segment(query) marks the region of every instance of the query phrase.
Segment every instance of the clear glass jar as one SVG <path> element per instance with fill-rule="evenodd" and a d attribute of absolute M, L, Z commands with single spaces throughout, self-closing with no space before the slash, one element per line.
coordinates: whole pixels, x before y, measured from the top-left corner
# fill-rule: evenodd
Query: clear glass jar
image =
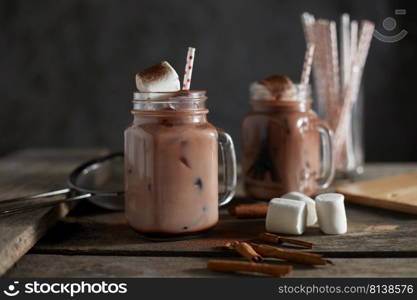
<path fill-rule="evenodd" d="M 336 176 L 343 178 L 353 178 L 357 175 L 362 174 L 364 170 L 364 156 L 363 133 L 363 94 L 361 89 L 357 100 L 353 103 L 345 121 L 347 124 L 344 128 L 342 143 L 335 142 L 336 164 Z"/>
<path fill-rule="evenodd" d="M 133 122 L 125 131 L 125 180 L 126 184 L 125 213 L 129 224 L 136 230 L 144 234 L 157 236 L 197 233 L 213 227 L 218 221 L 218 206 L 228 203 L 234 195 L 236 183 L 236 163 L 233 143 L 229 135 L 217 129 L 206 120 L 208 111 L 205 107 L 205 91 L 182 91 L 175 93 L 135 93 L 133 103 Z M 224 160 L 224 177 L 226 190 L 219 198 L 218 177 L 218 148 Z"/>
<path fill-rule="evenodd" d="M 246 193 L 253 198 L 268 200 L 272 198 L 281 196 L 287 192 L 296 191 L 309 195 L 315 194 L 318 190 L 328 187 L 334 176 L 334 166 L 332 133 L 327 123 L 319 119 L 311 107 L 310 89 L 297 85 L 297 92 L 293 99 L 283 99 L 278 101 L 269 99 L 261 100 L 251 100 L 252 111 L 243 118 L 241 130 L 243 158 L 242 169 Z"/>
<path fill-rule="evenodd" d="M 315 104 L 320 117 L 328 122 L 334 132 L 337 132 L 337 128 L 340 127 L 340 135 L 334 135 L 335 161 L 336 177 L 341 178 L 353 178 L 357 175 L 362 174 L 364 170 L 364 154 L 363 131 L 363 88 L 360 88 L 357 100 L 347 109 L 347 113 L 345 115 L 342 103 L 334 103 L 326 100 L 324 96 L 317 95 L 318 100 Z"/>

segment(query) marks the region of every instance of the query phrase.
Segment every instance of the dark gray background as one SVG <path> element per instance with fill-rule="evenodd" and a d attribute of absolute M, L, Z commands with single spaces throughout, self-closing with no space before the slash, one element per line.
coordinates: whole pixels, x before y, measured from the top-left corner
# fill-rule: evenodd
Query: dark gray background
<path fill-rule="evenodd" d="M 68 0 L 32 1 L 0 0 L 0 154 L 26 147 L 53 146 L 58 147 L 81 146 L 105 146 L 116 150 L 123 147 L 123 131 L 131 119 L 129 112 L 135 72 L 165 59 L 169 61 L 182 76 L 187 46 L 193 46 L 197 48 L 192 88 L 207 89 L 209 95 L 210 121 L 230 132 L 238 145 L 240 120 L 248 110 L 248 83 L 275 73 L 288 74 L 294 81 L 299 79 L 305 45 L 299 15 L 306 10 L 318 17 L 338 19 L 341 12 L 350 12 L 353 18 L 374 20 L 380 32 L 388 34 L 382 27 L 382 21 L 389 16 L 396 17 L 398 28 L 410 31 L 405 39 L 393 44 L 383 43 L 374 38 L 365 72 L 365 128 L 366 160 L 371 161 L 417 161 L 417 102 L 415 89 L 417 64 L 414 56 L 416 52 L 416 12 L 413 1 L 279 1 L 275 0 L 263 1 L 195 1 L 190 0 L 168 1 L 155 0 L 139 1 Z M 398 8 L 407 9 L 407 16 L 395 16 L 393 11 Z"/>

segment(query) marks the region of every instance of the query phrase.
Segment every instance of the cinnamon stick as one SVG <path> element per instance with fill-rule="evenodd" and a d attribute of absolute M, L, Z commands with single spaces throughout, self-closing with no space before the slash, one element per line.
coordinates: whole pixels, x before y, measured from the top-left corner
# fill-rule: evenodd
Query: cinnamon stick
<path fill-rule="evenodd" d="M 288 274 L 292 271 L 292 265 L 275 265 L 263 263 L 246 262 L 242 261 L 228 260 L 209 260 L 207 265 L 208 269 L 215 271 L 224 272 L 252 272 L 264 274 L 269 275 L 276 277 L 282 277 Z"/>
<path fill-rule="evenodd" d="M 235 242 L 230 243 L 230 242 L 225 245 L 228 249 L 233 249 L 241 255 L 249 260 L 253 262 L 260 262 L 263 260 L 261 256 L 254 250 L 252 246 L 245 242 L 233 241 Z"/>
<path fill-rule="evenodd" d="M 314 244 L 310 242 L 298 239 L 291 238 L 279 236 L 274 234 L 268 233 L 260 233 L 259 238 L 263 241 L 271 243 L 278 243 L 276 244 L 287 243 L 302 246 L 310 249 L 313 248 Z"/>
<path fill-rule="evenodd" d="M 238 218 L 262 218 L 266 216 L 268 205 L 267 203 L 256 203 L 252 204 L 240 204 L 233 206 L 229 208 L 229 214 Z"/>
<path fill-rule="evenodd" d="M 302 251 L 285 250 L 277 247 L 266 245 L 250 243 L 253 249 L 263 257 L 273 258 L 277 258 L 285 260 L 296 263 L 310 265 L 324 265 L 328 263 L 332 265 L 331 261 L 324 259 L 321 255 L 313 253 L 301 252 Z"/>

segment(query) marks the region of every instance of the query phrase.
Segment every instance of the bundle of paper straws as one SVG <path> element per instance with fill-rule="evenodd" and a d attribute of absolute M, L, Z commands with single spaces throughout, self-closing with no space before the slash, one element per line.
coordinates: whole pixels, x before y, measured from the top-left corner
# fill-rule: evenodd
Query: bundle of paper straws
<path fill-rule="evenodd" d="M 341 17 L 340 28 L 340 53 L 338 47 L 338 39 L 337 35 L 336 22 L 331 20 L 321 19 L 315 20 L 314 16 L 306 12 L 302 14 L 302 21 L 305 37 L 307 44 L 316 44 L 313 65 L 313 72 L 315 87 L 319 98 L 325 106 L 326 110 L 327 120 L 334 131 L 335 135 L 336 163 L 338 168 L 342 168 L 346 163 L 348 153 L 346 153 L 348 140 L 351 133 L 350 127 L 351 121 L 352 108 L 358 97 L 363 71 L 370 45 L 374 29 L 374 23 L 366 20 L 362 21 L 359 29 L 358 22 L 354 20 L 350 21 L 349 15 L 344 13 Z"/>

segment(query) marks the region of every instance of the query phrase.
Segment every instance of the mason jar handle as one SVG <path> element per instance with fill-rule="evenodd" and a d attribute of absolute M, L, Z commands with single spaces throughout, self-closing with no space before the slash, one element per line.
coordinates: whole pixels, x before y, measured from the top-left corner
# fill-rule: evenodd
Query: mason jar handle
<path fill-rule="evenodd" d="M 320 189 L 324 189 L 328 187 L 332 182 L 334 178 L 335 172 L 334 152 L 333 137 L 333 133 L 329 126 L 326 122 L 321 120 L 317 120 L 315 126 L 316 130 L 320 133 L 321 146 L 323 150 L 323 154 L 321 163 L 322 169 L 322 175 L 318 179 L 318 185 Z"/>
<path fill-rule="evenodd" d="M 222 206 L 230 202 L 235 194 L 237 179 L 237 175 L 236 158 L 234 146 L 232 139 L 229 134 L 228 134 L 221 129 L 217 128 L 218 134 L 218 139 L 220 154 L 223 164 L 223 176 L 225 191 L 219 195 L 219 206 Z"/>

